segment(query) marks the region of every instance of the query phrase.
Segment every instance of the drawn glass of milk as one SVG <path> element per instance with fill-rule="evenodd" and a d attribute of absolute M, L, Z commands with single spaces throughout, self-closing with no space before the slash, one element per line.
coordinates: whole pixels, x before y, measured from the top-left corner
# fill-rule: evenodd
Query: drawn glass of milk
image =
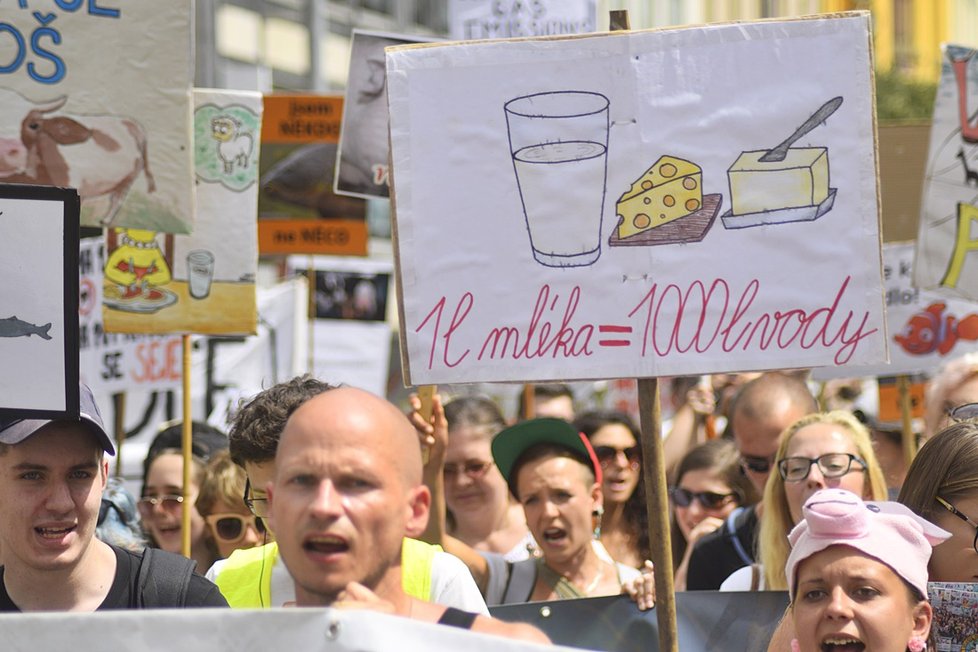
<path fill-rule="evenodd" d="M 595 92 L 569 90 L 537 93 L 512 99 L 504 105 L 512 159 L 533 255 L 540 264 L 553 267 L 591 266 L 601 255 L 602 216 L 606 185 L 608 135 L 609 131 L 609 99 Z"/>
<path fill-rule="evenodd" d="M 211 287 L 214 271 L 215 258 L 211 251 L 205 250 L 192 250 L 187 256 L 189 294 L 193 299 L 202 299 L 208 297 Z"/>

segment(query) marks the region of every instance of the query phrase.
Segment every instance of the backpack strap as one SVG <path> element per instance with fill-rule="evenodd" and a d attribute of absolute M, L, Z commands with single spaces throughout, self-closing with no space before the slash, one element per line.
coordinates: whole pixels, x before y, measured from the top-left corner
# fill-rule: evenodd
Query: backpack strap
<path fill-rule="evenodd" d="M 532 594 L 537 578 L 537 565 L 535 559 L 531 558 L 517 562 L 508 564 L 509 570 L 509 577 L 501 604 L 526 603 Z"/>
<path fill-rule="evenodd" d="M 738 537 L 736 533 L 735 521 L 740 514 L 744 512 L 745 507 L 738 507 L 726 518 L 724 525 L 724 534 L 730 541 L 736 552 L 744 565 L 751 565 L 754 561 L 753 557 L 747 553 Z"/>
<path fill-rule="evenodd" d="M 137 574 L 136 591 L 134 598 L 134 608 L 152 608 L 185 607 L 190 580 L 197 564 L 193 560 L 155 548 L 146 548 L 143 553 Z"/>

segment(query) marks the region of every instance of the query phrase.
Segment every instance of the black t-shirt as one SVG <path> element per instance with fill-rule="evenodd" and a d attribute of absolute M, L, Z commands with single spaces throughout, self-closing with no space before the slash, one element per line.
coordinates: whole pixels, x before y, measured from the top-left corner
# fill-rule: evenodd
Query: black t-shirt
<path fill-rule="evenodd" d="M 114 580 L 105 598 L 97 610 L 131 609 L 136 607 L 136 597 L 139 569 L 142 562 L 142 554 L 131 552 L 113 545 L 109 545 L 115 553 L 117 562 Z M 186 597 L 186 607 L 228 607 L 227 603 L 217 586 L 195 572 L 191 578 Z M 3 582 L 3 567 L 0 565 L 0 612 L 21 611 L 10 598 Z M 168 605 L 154 605 L 161 608 Z"/>
<path fill-rule="evenodd" d="M 758 520 L 755 506 L 750 506 L 740 511 L 734 519 L 732 534 L 727 522 L 719 529 L 702 537 L 695 545 L 690 557 L 687 573 L 687 590 L 718 590 L 725 579 L 737 570 L 754 562 L 756 557 L 756 534 L 758 527 Z M 734 543 L 734 536 L 740 545 L 740 549 L 750 558 L 745 560 Z"/>

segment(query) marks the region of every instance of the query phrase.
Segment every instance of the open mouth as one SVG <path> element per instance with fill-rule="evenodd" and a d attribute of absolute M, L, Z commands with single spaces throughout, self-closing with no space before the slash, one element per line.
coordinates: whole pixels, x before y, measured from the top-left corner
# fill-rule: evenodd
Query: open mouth
<path fill-rule="evenodd" d="M 343 539 L 339 537 L 329 536 L 310 536 L 303 543 L 303 548 L 307 551 L 325 555 L 336 554 L 346 552 L 349 548 L 348 543 Z"/>
<path fill-rule="evenodd" d="M 855 638 L 844 636 L 836 636 L 827 638 L 822 641 L 820 648 L 822 652 L 862 652 L 866 647 L 864 643 Z"/>
<path fill-rule="evenodd" d="M 553 527 L 544 530 L 543 535 L 544 540 L 549 543 L 554 543 L 561 542 L 567 539 L 567 531 L 561 528 Z"/>
<path fill-rule="evenodd" d="M 47 539 L 57 540 L 62 538 L 66 535 L 75 530 L 77 526 L 73 525 L 61 528 L 45 527 L 38 527 L 34 528 L 36 533 L 38 533 L 42 538 Z"/>

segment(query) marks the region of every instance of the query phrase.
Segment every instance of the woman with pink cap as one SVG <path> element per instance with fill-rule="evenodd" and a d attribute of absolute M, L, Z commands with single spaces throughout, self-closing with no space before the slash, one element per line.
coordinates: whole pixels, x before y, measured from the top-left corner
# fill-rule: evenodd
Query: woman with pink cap
<path fill-rule="evenodd" d="M 903 505 L 893 502 L 865 502 L 855 494 L 841 489 L 824 489 L 813 494 L 803 506 L 803 520 L 788 534 L 792 547 L 785 569 L 791 601 L 790 611 L 796 636 L 791 642 L 792 651 L 823 651 L 922 652 L 926 649 L 933 613 L 927 597 L 928 562 L 933 546 L 947 538 L 950 534 L 919 517 Z"/>

